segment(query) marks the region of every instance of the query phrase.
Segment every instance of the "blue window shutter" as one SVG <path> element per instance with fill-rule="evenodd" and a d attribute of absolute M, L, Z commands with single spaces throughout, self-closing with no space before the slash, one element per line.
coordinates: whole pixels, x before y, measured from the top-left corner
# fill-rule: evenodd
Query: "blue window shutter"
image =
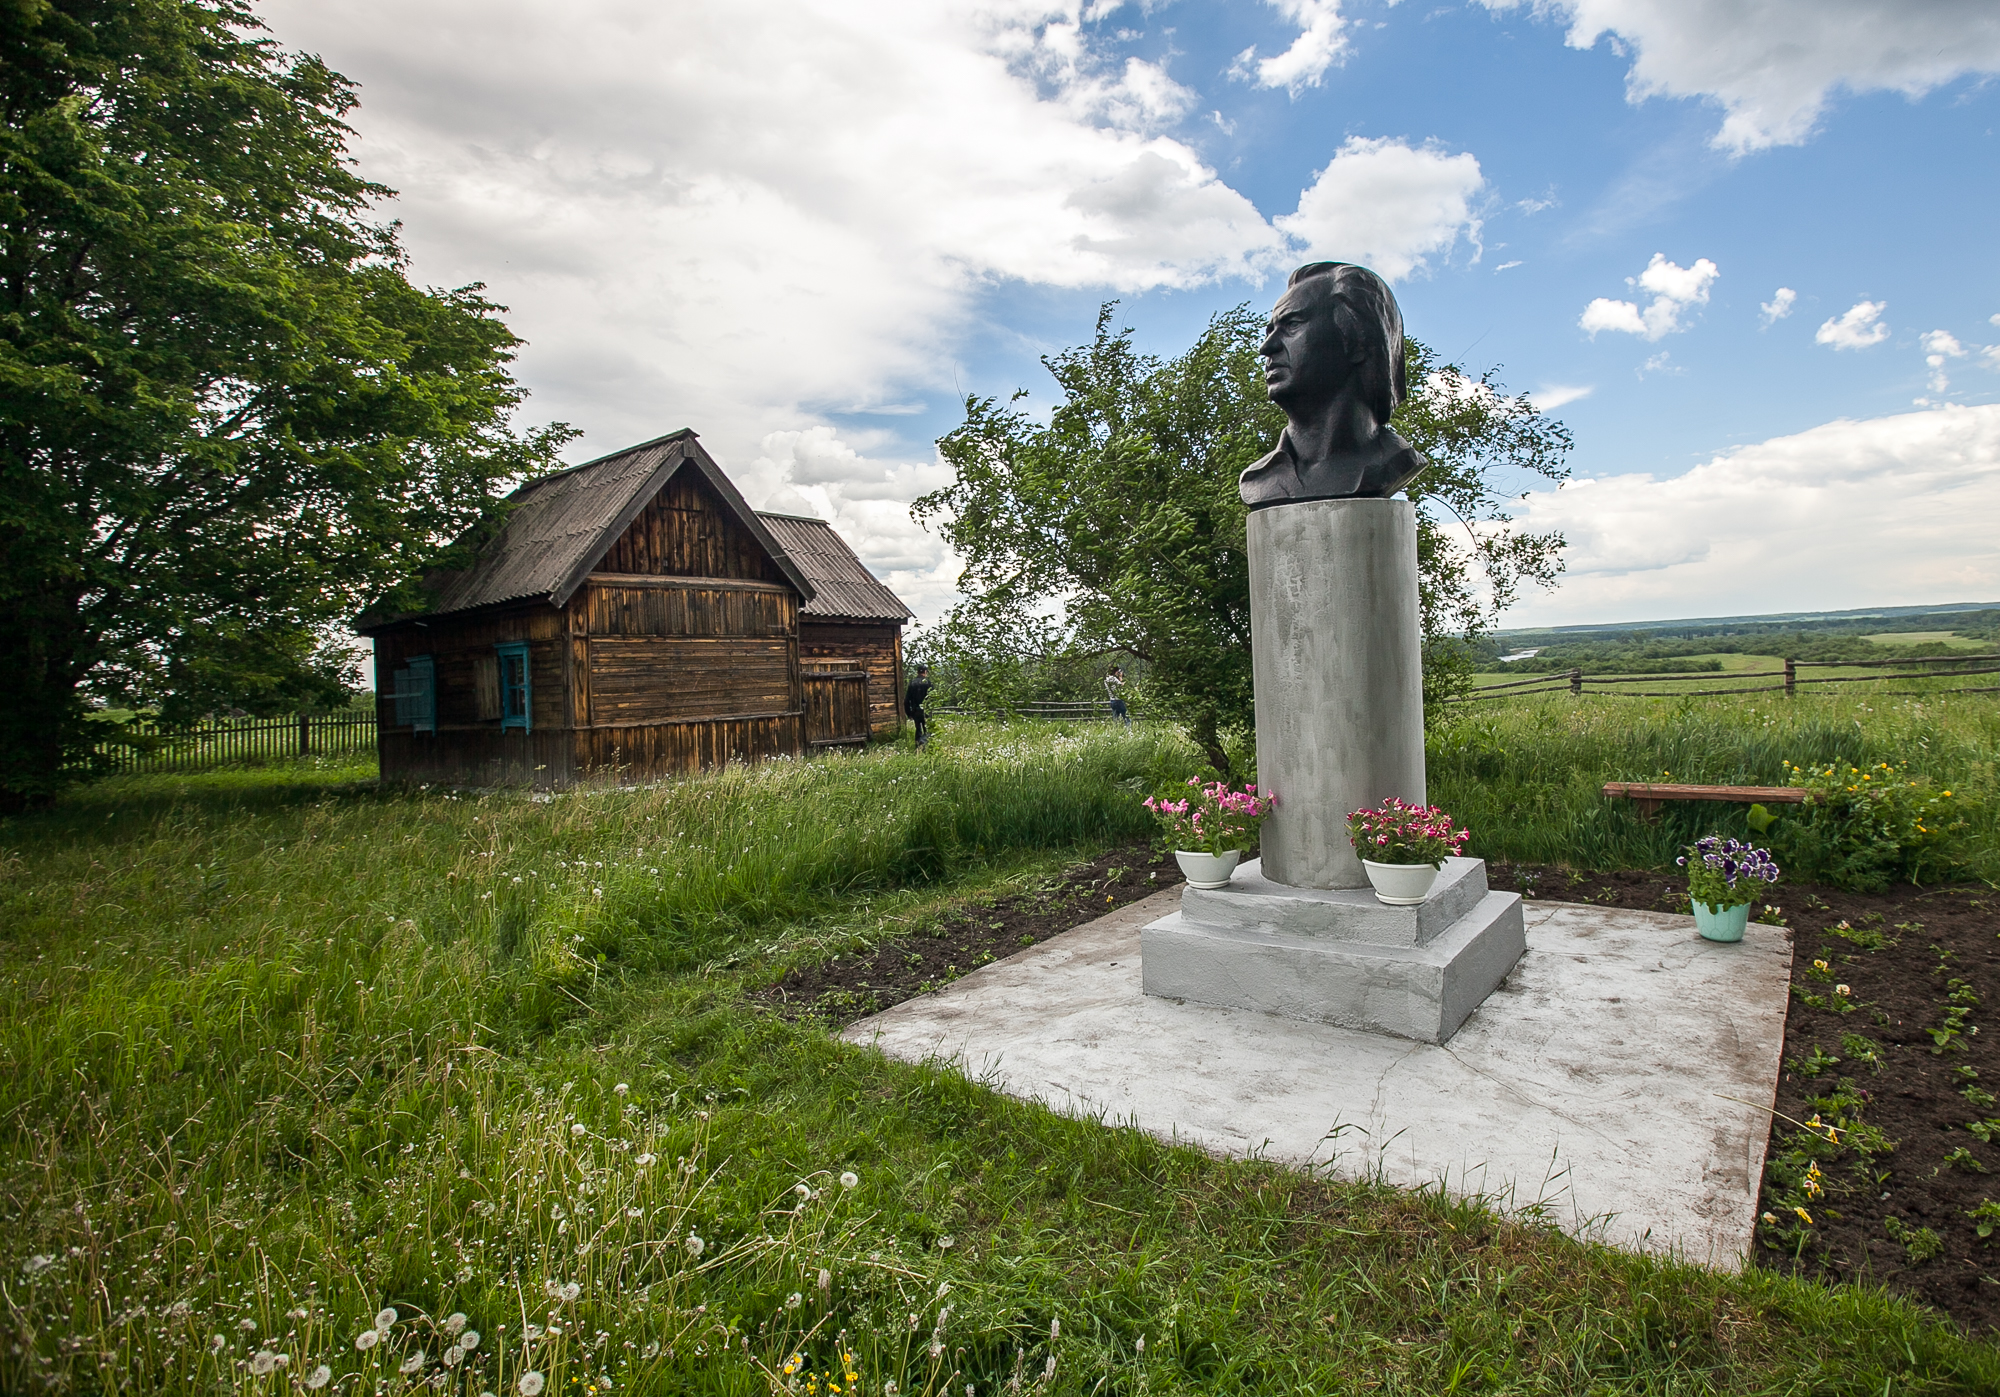
<path fill-rule="evenodd" d="M 529 646 L 524 642 L 497 643 L 495 649 L 498 657 L 501 698 L 501 729 L 518 728 L 524 731 L 531 731 L 531 696 Z"/>
<path fill-rule="evenodd" d="M 436 733 L 436 694 L 434 657 L 429 655 L 412 656 L 409 663 L 410 723 L 414 731 Z"/>

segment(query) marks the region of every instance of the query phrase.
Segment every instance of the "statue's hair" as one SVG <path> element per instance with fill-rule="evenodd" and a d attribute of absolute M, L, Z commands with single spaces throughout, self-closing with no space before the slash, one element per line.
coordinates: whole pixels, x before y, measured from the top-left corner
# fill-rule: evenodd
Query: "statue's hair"
<path fill-rule="evenodd" d="M 1344 338 L 1369 350 L 1361 372 L 1366 401 L 1379 422 L 1387 423 L 1394 410 L 1407 399 L 1403 327 L 1398 305 L 1387 283 L 1372 271 L 1355 263 L 1317 262 L 1300 266 L 1288 276 L 1288 289 L 1309 282 L 1326 282 L 1320 293 L 1332 302 Z"/>

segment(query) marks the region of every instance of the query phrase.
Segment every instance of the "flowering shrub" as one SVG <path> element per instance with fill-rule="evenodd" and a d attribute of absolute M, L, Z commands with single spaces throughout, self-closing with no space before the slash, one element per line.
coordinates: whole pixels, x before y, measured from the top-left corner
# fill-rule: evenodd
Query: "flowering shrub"
<path fill-rule="evenodd" d="M 1373 862 L 1410 865 L 1423 864 L 1440 867 L 1445 858 L 1459 855 L 1470 836 L 1469 830 L 1454 827 L 1454 820 L 1441 807 L 1415 805 L 1391 796 L 1381 807 L 1360 809 L 1350 813 L 1348 820 L 1349 837 L 1358 855 Z"/>
<path fill-rule="evenodd" d="M 1718 910 L 1756 902 L 1767 884 L 1777 881 L 1780 871 L 1769 851 L 1752 847 L 1736 840 L 1711 835 L 1698 840 L 1676 863 L 1688 869 L 1688 892 L 1691 899 Z"/>
<path fill-rule="evenodd" d="M 1855 891 L 1881 891 L 1900 878 L 1914 883 L 1944 871 L 1952 862 L 1952 847 L 1968 823 L 1958 815 L 1961 802 L 1950 790 L 1937 790 L 1927 781 L 1910 777 L 1905 766 L 1880 763 L 1864 769 L 1837 763 L 1820 768 L 1787 764 L 1789 784 L 1806 790 L 1801 816 L 1780 824 L 1776 834 L 1796 875 L 1801 871 Z"/>
<path fill-rule="evenodd" d="M 1196 777 L 1186 781 L 1191 793 L 1178 799 L 1148 798 L 1144 804 L 1162 821 L 1176 850 L 1217 855 L 1234 850 L 1246 850 L 1256 845 L 1259 827 L 1275 806 L 1274 798 L 1259 794 L 1254 783 L 1237 790 L 1222 782 L 1203 783 Z"/>

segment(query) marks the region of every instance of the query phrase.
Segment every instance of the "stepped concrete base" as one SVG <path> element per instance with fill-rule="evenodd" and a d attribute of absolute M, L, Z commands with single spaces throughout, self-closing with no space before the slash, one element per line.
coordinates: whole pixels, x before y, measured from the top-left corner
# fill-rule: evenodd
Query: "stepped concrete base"
<path fill-rule="evenodd" d="M 1506 976 L 1527 948 L 1520 896 L 1488 890 L 1483 860 L 1450 859 L 1423 905 L 1395 908 L 1378 903 L 1370 891 L 1295 889 L 1265 879 L 1258 860 L 1244 865 L 1225 889 L 1184 889 L 1181 910 L 1144 927 L 1141 938 L 1144 991 L 1158 997 L 1274 1014 L 1434 1043 L 1445 1043 Z"/>

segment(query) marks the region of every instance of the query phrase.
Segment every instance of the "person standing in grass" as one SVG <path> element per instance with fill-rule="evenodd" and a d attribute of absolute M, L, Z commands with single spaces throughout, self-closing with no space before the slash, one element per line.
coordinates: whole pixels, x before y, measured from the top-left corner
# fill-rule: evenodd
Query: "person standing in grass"
<path fill-rule="evenodd" d="M 915 724 L 915 745 L 921 751 L 928 743 L 928 723 L 923 704 L 933 687 L 928 678 L 927 665 L 920 664 L 915 667 L 912 681 L 907 687 L 904 703 L 904 712 Z"/>
<path fill-rule="evenodd" d="M 1127 727 L 1131 727 L 1127 703 L 1121 694 L 1126 681 L 1122 667 L 1113 666 L 1103 681 L 1111 713 Z"/>

